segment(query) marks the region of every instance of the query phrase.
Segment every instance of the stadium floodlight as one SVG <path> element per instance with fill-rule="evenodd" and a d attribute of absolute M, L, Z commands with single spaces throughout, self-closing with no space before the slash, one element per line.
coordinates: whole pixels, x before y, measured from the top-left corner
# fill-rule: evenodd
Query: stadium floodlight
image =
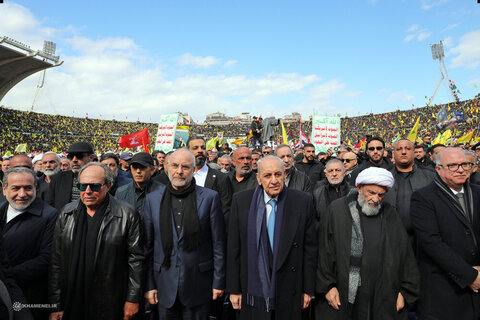
<path fill-rule="evenodd" d="M 444 63 L 444 57 L 445 57 L 443 45 L 443 41 L 440 41 L 440 43 L 431 45 L 432 60 L 439 60 L 440 69 L 441 77 L 434 92 L 427 105 L 430 106 L 439 88 L 442 81 L 446 78 L 447 80 L 447 86 L 449 90 L 456 102 L 460 102 L 458 95 L 459 91 L 452 85 L 452 81 L 448 77 L 448 75 L 446 67 Z"/>
<path fill-rule="evenodd" d="M 45 40 L 44 42 L 43 51 L 45 53 L 49 55 L 50 55 L 54 56 L 56 51 L 56 44 L 54 42 Z"/>

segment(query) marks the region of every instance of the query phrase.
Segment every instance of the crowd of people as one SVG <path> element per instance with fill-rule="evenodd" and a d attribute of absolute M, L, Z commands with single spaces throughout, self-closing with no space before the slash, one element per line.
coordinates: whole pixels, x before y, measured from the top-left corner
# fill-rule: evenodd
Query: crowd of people
<path fill-rule="evenodd" d="M 157 129 L 157 124 L 151 123 L 132 122 L 72 117 L 14 110 L 0 106 L 0 120 L 2 124 L 0 146 L 0 152 L 4 154 L 9 151 L 13 153 L 18 144 L 27 144 L 28 152 L 39 152 L 45 150 L 55 150 L 60 153 L 65 152 L 69 145 L 76 141 L 91 141 L 98 153 L 119 150 L 118 141 L 121 136 L 133 133 L 148 127 L 150 139 L 149 150 L 154 149 L 154 139 Z M 436 116 L 443 107 L 448 118 L 452 117 L 454 113 L 462 115 L 462 120 L 454 125 L 452 139 L 465 135 L 469 130 L 477 128 L 478 120 L 478 103 L 480 96 L 473 99 L 440 105 L 422 107 L 377 114 L 368 114 L 361 116 L 345 116 L 341 118 L 341 139 L 352 145 L 356 144 L 368 135 L 375 135 L 382 136 L 388 144 L 400 137 L 405 137 L 415 124 L 416 120 L 420 116 L 420 135 L 429 132 L 435 137 L 446 128 L 437 126 L 440 120 Z M 228 125 L 194 124 L 188 126 L 190 135 L 199 135 L 208 140 L 216 137 L 220 134 L 223 138 L 232 140 L 243 139 L 251 133 L 251 123 L 233 123 Z M 312 128 L 310 120 L 298 121 L 283 122 L 289 140 L 294 144 L 300 139 L 300 131 L 310 138 Z M 282 135 L 281 126 L 277 124 L 272 126 L 274 141 L 279 145 Z"/>
<path fill-rule="evenodd" d="M 480 144 L 455 146 L 432 145 L 429 136 L 419 145 L 405 139 L 398 139 L 389 151 L 384 138 L 370 136 L 363 149 L 347 146 L 316 155 L 314 145 L 308 143 L 295 150 L 288 145 L 230 148 L 225 144 L 208 151 L 203 136 L 191 136 L 184 147 L 175 151 L 104 153 L 99 158 L 90 142 L 82 141 L 69 144 L 64 159 L 54 152 L 46 152 L 36 161 L 26 154 L 18 154 L 2 161 L 1 177 L 4 192 L 0 202 L 0 284 L 6 284 L 0 291 L 0 317 L 12 319 L 236 319 L 245 320 L 282 319 L 478 319 L 480 315 L 480 250 L 477 244 L 480 239 L 480 179 L 479 166 Z"/>

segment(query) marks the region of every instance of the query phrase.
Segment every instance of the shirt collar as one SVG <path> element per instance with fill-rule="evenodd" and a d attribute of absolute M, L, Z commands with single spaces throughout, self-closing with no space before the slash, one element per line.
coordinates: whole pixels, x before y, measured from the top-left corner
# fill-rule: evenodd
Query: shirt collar
<path fill-rule="evenodd" d="M 454 193 L 452 194 L 457 195 L 459 193 L 464 193 L 464 189 L 462 185 L 462 189 L 460 191 L 456 191 L 456 190 L 450 188 L 450 190 Z"/>
<path fill-rule="evenodd" d="M 267 194 L 265 190 L 263 190 L 264 196 L 264 200 L 266 205 L 271 199 L 277 200 L 275 201 L 278 201 L 278 195 L 274 198 L 272 198 Z"/>
<path fill-rule="evenodd" d="M 206 175 L 208 172 L 208 167 L 206 163 L 206 161 L 204 165 L 200 170 L 199 169 L 196 173 L 200 175 Z"/>

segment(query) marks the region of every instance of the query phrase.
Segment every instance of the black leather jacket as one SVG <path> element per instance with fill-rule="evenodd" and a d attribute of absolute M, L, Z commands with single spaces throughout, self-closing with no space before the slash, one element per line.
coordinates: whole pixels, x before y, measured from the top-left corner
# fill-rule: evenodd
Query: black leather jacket
<path fill-rule="evenodd" d="M 97 240 L 95 256 L 95 272 L 91 298 L 88 305 L 96 311 L 97 319 L 123 319 L 123 308 L 126 301 L 138 303 L 142 297 L 142 286 L 145 254 L 143 241 L 144 237 L 140 218 L 137 212 L 128 204 L 114 198 L 108 194 L 109 202 L 102 222 Z M 72 250 L 73 235 L 79 211 L 79 199 L 66 205 L 62 210 L 58 218 L 55 230 L 53 244 L 49 275 L 49 303 L 57 305 L 57 311 L 63 311 L 66 294 L 68 277 Z"/>

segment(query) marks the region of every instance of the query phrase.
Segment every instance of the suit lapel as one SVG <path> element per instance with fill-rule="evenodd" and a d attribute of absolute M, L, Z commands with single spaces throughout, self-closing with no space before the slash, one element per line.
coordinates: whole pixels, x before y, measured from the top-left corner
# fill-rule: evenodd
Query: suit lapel
<path fill-rule="evenodd" d="M 208 169 L 207 174 L 205 181 L 204 187 L 206 188 L 213 189 L 214 184 L 216 179 L 216 175 L 214 173 L 213 175 L 212 169 L 211 171 L 209 167 Z"/>
<path fill-rule="evenodd" d="M 276 264 L 276 271 L 278 271 L 283 264 L 289 252 L 294 238 L 296 233 L 299 220 L 300 213 L 296 211 L 296 208 L 294 204 L 294 201 L 290 201 L 290 195 L 287 196 L 283 210 L 283 222 L 282 222 L 278 253 Z"/>

